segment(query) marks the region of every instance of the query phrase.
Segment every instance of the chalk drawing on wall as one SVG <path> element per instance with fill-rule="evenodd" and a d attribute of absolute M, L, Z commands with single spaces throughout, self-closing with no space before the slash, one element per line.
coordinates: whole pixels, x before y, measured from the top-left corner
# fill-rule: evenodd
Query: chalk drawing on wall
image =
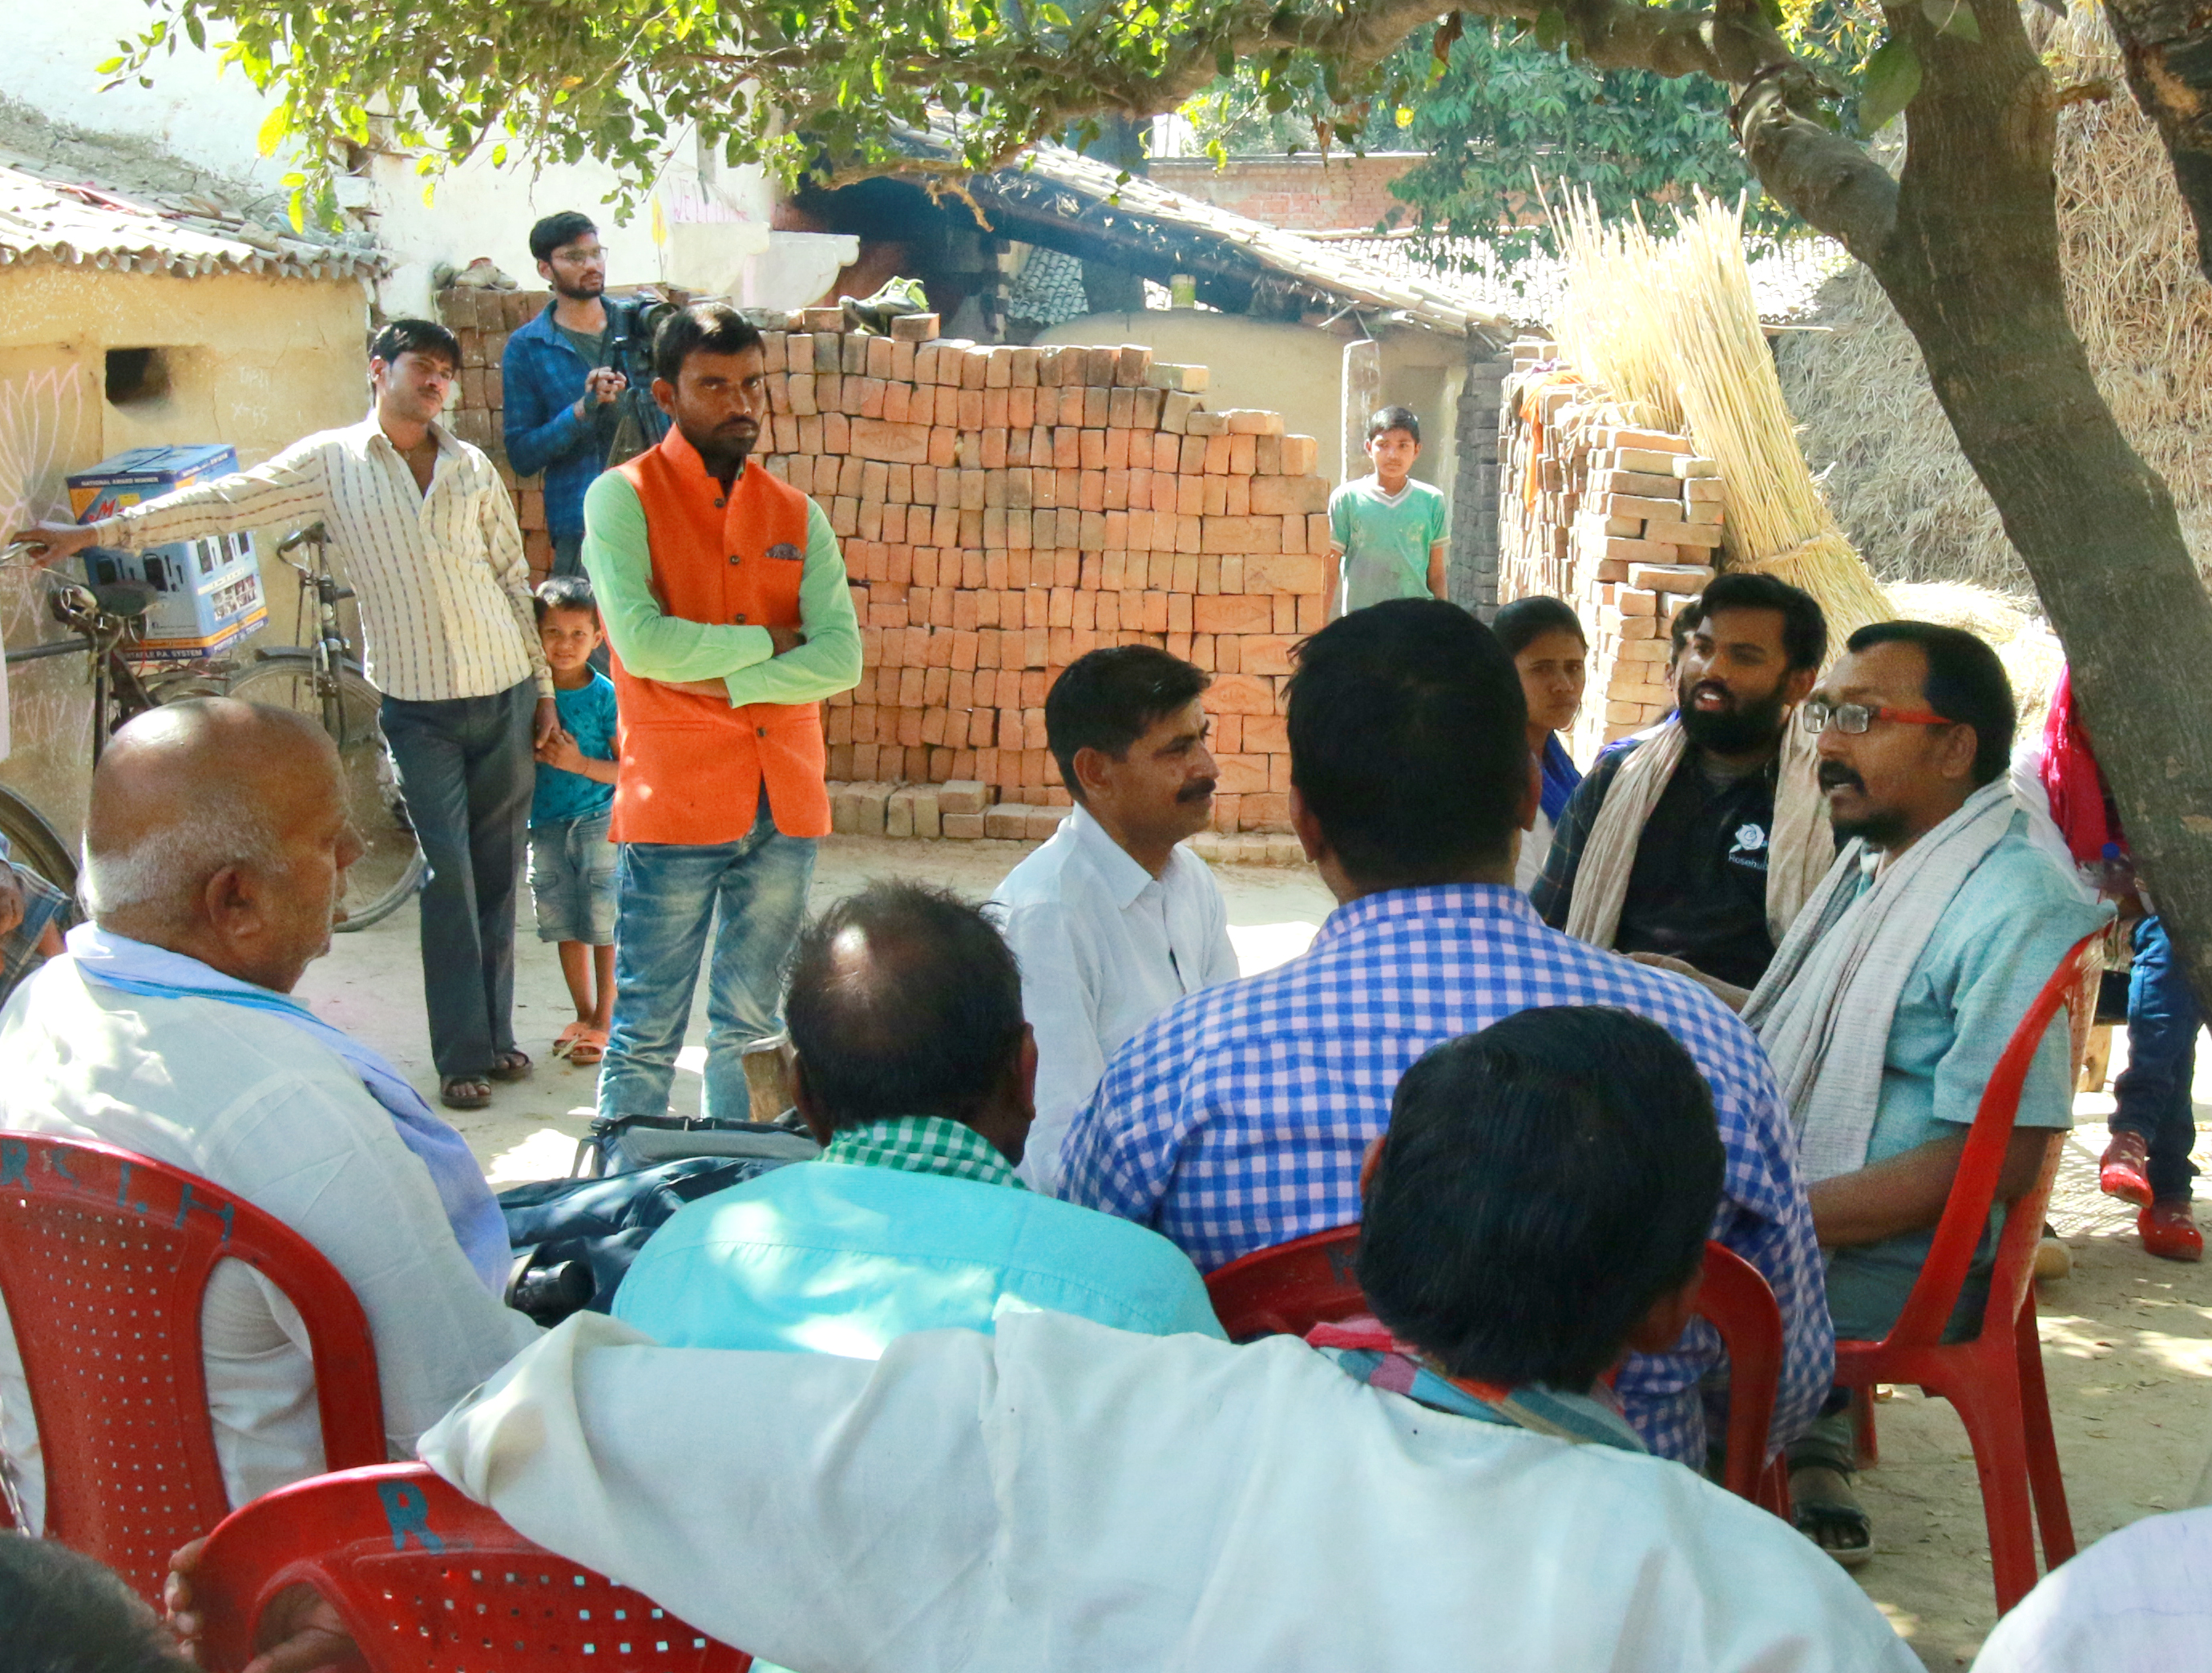
<path fill-rule="evenodd" d="M 98 412 L 89 404 L 82 368 L 72 360 L 0 374 L 0 538 L 33 522 L 68 516 L 65 476 L 93 436 Z M 58 740 L 71 734 L 83 700 L 75 681 L 52 678 L 17 681 L 13 693 L 0 673 L 0 760 L 8 757 L 15 741 Z M 11 562 L 0 568 L 0 635 L 9 645 L 32 644 L 46 635 L 43 589 L 28 567 Z"/>

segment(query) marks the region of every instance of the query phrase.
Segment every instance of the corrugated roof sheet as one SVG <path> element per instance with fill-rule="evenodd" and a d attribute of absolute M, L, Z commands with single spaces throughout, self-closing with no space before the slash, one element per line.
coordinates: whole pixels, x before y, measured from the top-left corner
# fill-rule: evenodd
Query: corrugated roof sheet
<path fill-rule="evenodd" d="M 41 260 L 107 270 L 187 276 L 222 271 L 331 279 L 372 276 L 380 270 L 380 258 L 369 250 L 270 230 L 214 199 L 196 196 L 127 196 L 88 183 L 52 178 L 27 159 L 0 154 L 0 267 Z"/>
<path fill-rule="evenodd" d="M 1503 342 L 1513 335 L 1514 321 L 1474 287 L 1450 275 L 1433 271 L 1394 272 L 1366 258 L 1364 253 L 1272 227 L 1136 177 L 1117 184 L 1118 169 L 1057 144 L 1045 143 L 995 177 L 978 177 L 970 188 L 1024 174 L 1065 188 L 1082 203 L 1069 206 L 1072 213 L 1111 200 L 1114 212 L 1221 239 L 1244 252 L 1257 264 L 1351 305 L 1401 313 L 1412 322 L 1459 336 L 1472 329 Z M 951 128 L 939 123 L 923 142 L 941 154 L 954 142 Z"/>

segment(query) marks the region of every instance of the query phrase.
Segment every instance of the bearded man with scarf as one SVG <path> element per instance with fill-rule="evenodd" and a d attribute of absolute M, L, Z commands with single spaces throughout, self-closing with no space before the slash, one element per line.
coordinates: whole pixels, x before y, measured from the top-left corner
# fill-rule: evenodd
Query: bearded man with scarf
<path fill-rule="evenodd" d="M 465 1143 L 388 1063 L 289 997 L 309 962 L 325 953 L 345 870 L 362 852 L 346 812 L 335 747 L 314 721 L 284 710 L 210 698 L 164 705 L 118 731 L 94 772 L 85 840 L 84 891 L 93 916 L 0 1011 L 0 1130 L 105 1142 L 206 1179 L 284 1221 L 330 1259 L 362 1302 L 373 1336 L 391 1457 L 403 1459 L 446 1408 L 538 1336 L 537 1326 L 500 1302 L 511 1258 L 502 1215 Z M 288 1300 L 244 1264 L 223 1261 L 209 1281 L 201 1320 L 207 1392 L 218 1458 L 233 1506 L 324 1469 L 311 1360 L 301 1321 Z M 0 1450 L 35 1533 L 44 1519 L 44 1466 L 14 1337 L 0 1312 Z"/>
<path fill-rule="evenodd" d="M 1783 936 L 1834 856 L 1834 846 L 1813 777 L 1810 741 L 1788 723 L 1818 676 L 1826 650 L 1826 623 L 1816 600 L 1769 575 L 1747 572 L 1721 575 L 1708 588 L 1675 668 L 1678 712 L 1645 736 L 1606 753 L 1565 803 L 1529 899 L 1546 923 L 1592 945 L 1684 963 L 1737 986 L 1755 985 Z"/>

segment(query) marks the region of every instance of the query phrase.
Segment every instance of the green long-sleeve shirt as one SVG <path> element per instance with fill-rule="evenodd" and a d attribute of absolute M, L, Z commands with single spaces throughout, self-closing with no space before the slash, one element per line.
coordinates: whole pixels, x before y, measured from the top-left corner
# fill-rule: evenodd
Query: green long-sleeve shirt
<path fill-rule="evenodd" d="M 613 649 L 630 674 L 668 682 L 722 680 L 733 707 L 756 703 L 796 704 L 821 700 L 858 684 L 862 666 L 860 635 L 836 538 L 818 504 L 808 502 L 808 543 L 800 585 L 801 646 L 779 657 L 765 627 L 702 623 L 665 613 L 653 594 L 646 514 L 631 482 L 619 471 L 599 475 L 585 494 L 582 559 Z"/>

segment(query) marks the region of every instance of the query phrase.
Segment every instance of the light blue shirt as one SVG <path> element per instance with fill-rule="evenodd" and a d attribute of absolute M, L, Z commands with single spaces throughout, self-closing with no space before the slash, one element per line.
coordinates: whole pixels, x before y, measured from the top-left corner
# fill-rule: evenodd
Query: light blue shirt
<path fill-rule="evenodd" d="M 790 1164 L 685 1206 L 653 1234 L 617 1292 L 614 1315 L 670 1346 L 813 1352 L 875 1360 L 890 1341 L 907 1333 L 955 1327 L 991 1333 L 1005 1312 L 1042 1310 L 1074 1314 L 1116 1329 L 1152 1335 L 1223 1334 L 1196 1269 L 1166 1238 L 1128 1221 L 1011 1186 L 884 1167 Z"/>
<path fill-rule="evenodd" d="M 1901 993 L 1889 1034 L 1881 1094 L 1866 1158 L 1869 1165 L 1954 1134 L 1974 1120 L 1982 1094 L 2015 1028 L 2067 950 L 2108 917 L 2106 908 L 2084 901 L 2072 880 L 2027 835 L 2025 817 L 2015 815 L 2012 826 L 1963 884 L 1936 924 Z M 2016 1127 L 2070 1129 L 2072 1097 L 2069 1027 L 2063 1011 L 2045 1034 L 2023 1087 Z M 1924 1261 L 1934 1234 L 1932 1227 L 1837 1252 L 1832 1261 L 1894 1286 L 1899 1305 Z M 1992 1248 L 1985 1239 L 1977 1264 L 1986 1264 Z"/>

